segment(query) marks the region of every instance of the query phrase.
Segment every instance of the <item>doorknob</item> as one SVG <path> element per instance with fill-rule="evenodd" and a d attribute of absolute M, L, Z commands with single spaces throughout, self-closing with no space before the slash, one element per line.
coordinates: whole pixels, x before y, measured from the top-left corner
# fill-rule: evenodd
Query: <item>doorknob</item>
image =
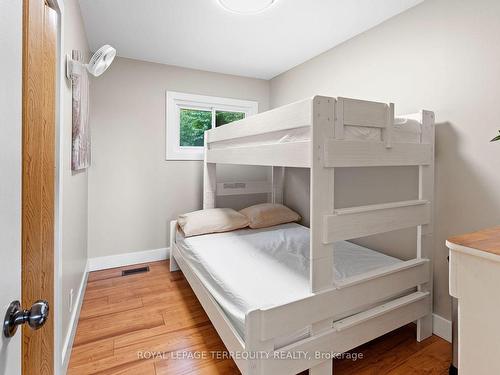
<path fill-rule="evenodd" d="M 4 337 L 11 338 L 16 332 L 18 326 L 27 323 L 31 329 L 36 330 L 42 327 L 48 319 L 49 313 L 49 305 L 47 301 L 43 300 L 37 300 L 29 310 L 22 310 L 19 301 L 13 301 L 8 308 L 4 319 L 3 328 Z"/>

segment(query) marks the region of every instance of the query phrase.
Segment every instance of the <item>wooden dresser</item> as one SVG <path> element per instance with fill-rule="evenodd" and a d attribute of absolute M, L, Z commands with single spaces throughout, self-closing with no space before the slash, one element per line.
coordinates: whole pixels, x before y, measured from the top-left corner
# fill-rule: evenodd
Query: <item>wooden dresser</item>
<path fill-rule="evenodd" d="M 500 226 L 449 238 L 446 243 L 450 251 L 450 267 L 449 282 L 450 294 L 458 300 L 458 366 L 460 375 L 500 374 Z"/>

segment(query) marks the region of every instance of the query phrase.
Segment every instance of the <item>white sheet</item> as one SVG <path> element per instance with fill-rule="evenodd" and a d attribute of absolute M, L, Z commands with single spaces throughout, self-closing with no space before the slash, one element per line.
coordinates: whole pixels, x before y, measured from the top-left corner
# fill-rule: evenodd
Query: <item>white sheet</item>
<path fill-rule="evenodd" d="M 227 315 L 242 338 L 244 338 L 244 326 L 245 314 L 250 310 L 284 304 L 310 295 L 309 286 L 309 228 L 293 223 L 261 229 L 245 229 L 229 232 L 184 238 L 181 233 L 177 232 L 176 241 L 181 252 L 205 286 Z M 334 243 L 334 270 L 336 280 L 364 273 L 371 270 L 400 262 L 400 260 L 346 241 Z"/>
<path fill-rule="evenodd" d="M 211 143 L 210 148 L 215 149 L 249 146 L 255 146 L 296 142 L 310 141 L 311 137 L 311 126 L 297 128 L 247 137 L 230 140 Z M 399 117 L 395 119 L 392 136 L 393 142 L 402 143 L 420 143 L 421 127 L 420 121 Z M 382 128 L 351 126 L 344 126 L 344 140 L 382 142 Z"/>

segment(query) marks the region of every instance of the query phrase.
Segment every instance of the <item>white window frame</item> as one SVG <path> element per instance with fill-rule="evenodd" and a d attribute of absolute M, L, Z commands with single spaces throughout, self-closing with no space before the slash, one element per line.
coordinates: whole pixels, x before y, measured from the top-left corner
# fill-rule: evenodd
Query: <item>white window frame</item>
<path fill-rule="evenodd" d="M 193 147 L 180 146 L 180 109 L 195 109 L 212 111 L 212 128 L 215 128 L 215 111 L 241 112 L 245 113 L 245 118 L 258 113 L 258 102 L 245 100 L 208 96 L 177 92 L 167 91 L 166 96 L 166 160 L 203 160 L 204 154 L 204 150 L 203 146 L 191 146 Z"/>

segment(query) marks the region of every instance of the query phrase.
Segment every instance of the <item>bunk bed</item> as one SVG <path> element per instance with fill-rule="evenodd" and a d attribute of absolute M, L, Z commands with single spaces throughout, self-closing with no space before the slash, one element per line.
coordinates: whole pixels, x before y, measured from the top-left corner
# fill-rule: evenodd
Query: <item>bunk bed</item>
<path fill-rule="evenodd" d="M 261 230 L 245 229 L 233 232 L 186 238 L 179 232 L 175 221 L 171 222 L 171 271 L 182 270 L 241 372 L 245 374 L 295 374 L 307 369 L 312 375 L 332 374 L 332 353 L 343 353 L 410 322 L 417 321 L 417 340 L 421 341 L 432 334 L 432 208 L 434 184 L 434 113 L 429 111 L 395 118 L 393 104 L 342 98 L 317 96 L 256 115 L 205 132 L 204 208 L 214 208 L 217 195 L 268 193 L 270 202 L 283 203 L 285 167 L 310 168 L 310 229 L 292 223 Z M 418 199 L 344 208 L 334 208 L 334 173 L 335 167 L 419 166 Z M 417 251 L 414 259 L 403 261 L 354 244 L 347 240 L 412 227 L 417 227 Z M 216 164 L 272 166 L 271 181 L 232 183 L 216 182 Z M 265 263 L 266 257 L 259 257 L 259 248 L 273 241 L 273 254 L 281 254 L 277 262 Z M 291 240 L 303 262 L 288 260 Z M 365 264 L 345 272 L 345 264 Z M 251 240 L 234 242 L 248 235 Z M 260 264 L 250 263 L 254 259 L 263 259 Z"/>

